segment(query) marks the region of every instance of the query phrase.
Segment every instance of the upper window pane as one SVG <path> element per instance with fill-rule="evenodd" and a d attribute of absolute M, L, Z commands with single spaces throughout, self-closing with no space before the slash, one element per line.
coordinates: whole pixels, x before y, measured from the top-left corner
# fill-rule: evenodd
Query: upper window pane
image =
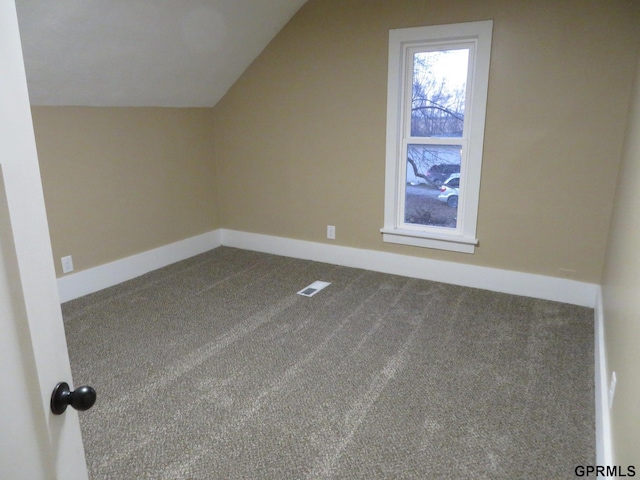
<path fill-rule="evenodd" d="M 411 137 L 462 137 L 464 123 L 467 73 L 469 54 L 469 48 L 457 49 L 422 51 L 413 53 L 412 95 L 411 102 Z"/>

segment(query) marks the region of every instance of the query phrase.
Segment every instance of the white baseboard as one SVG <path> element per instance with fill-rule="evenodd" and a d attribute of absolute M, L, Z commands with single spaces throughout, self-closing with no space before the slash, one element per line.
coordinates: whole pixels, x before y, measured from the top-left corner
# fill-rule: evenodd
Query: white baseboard
<path fill-rule="evenodd" d="M 378 251 L 360 249 L 251 233 L 221 229 L 221 245 L 304 259 L 388 273 L 499 292 L 544 299 L 594 308 L 596 299 L 597 285 L 583 282 L 540 275 L 428 259 Z"/>
<path fill-rule="evenodd" d="M 596 304 L 597 285 L 588 283 L 540 275 L 428 259 L 385 252 L 361 249 L 224 229 L 219 229 L 83 271 L 63 276 L 57 279 L 60 301 L 65 302 L 126 281 L 154 270 L 216 248 L 221 245 L 369 270 L 518 295 L 544 299 L 594 308 Z"/>
<path fill-rule="evenodd" d="M 58 278 L 57 283 L 61 303 L 83 296 L 126 281 L 149 272 L 205 252 L 221 245 L 220 240 L 221 234 L 219 229 L 193 237 L 93 268 Z"/>
<path fill-rule="evenodd" d="M 614 464 L 611 434 L 608 394 L 608 380 L 604 333 L 604 318 L 602 292 L 598 286 L 594 311 L 595 319 L 594 323 L 595 357 L 595 380 L 596 432 L 596 465 L 613 466 Z"/>
<path fill-rule="evenodd" d="M 598 285 L 559 278 L 422 258 L 377 251 L 223 229 L 219 229 L 80 272 L 60 277 L 57 281 L 61 303 L 123 282 L 157 269 L 215 248 L 221 245 L 381 272 L 506 293 L 550 300 L 595 308 Z"/>

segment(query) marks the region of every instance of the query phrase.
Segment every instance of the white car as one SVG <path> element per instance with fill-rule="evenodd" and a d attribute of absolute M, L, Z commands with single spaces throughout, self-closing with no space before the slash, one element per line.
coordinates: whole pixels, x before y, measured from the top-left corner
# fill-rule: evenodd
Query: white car
<path fill-rule="evenodd" d="M 451 188 L 457 188 L 459 187 L 460 179 L 460 173 L 452 173 L 444 182 L 443 181 L 441 186 L 443 186 Z"/>
<path fill-rule="evenodd" d="M 459 188 L 455 187 L 447 187 L 443 185 L 440 188 L 441 193 L 438 197 L 438 201 L 439 200 L 446 203 L 453 208 L 457 208 L 458 202 Z"/>

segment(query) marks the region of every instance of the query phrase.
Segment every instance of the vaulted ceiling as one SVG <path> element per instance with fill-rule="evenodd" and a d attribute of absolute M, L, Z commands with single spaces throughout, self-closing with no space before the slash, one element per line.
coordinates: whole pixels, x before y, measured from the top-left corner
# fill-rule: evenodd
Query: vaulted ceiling
<path fill-rule="evenodd" d="M 215 105 L 268 43 L 307 0 L 16 0 L 31 105 L 136 106 L 205 107 Z"/>

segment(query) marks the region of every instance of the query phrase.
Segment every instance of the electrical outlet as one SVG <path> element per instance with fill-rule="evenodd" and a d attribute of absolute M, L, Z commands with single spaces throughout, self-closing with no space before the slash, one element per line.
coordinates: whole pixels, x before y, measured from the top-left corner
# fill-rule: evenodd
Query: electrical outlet
<path fill-rule="evenodd" d="M 73 271 L 74 269 L 72 257 L 73 256 L 69 255 L 61 258 L 62 270 L 64 274 L 69 273 Z"/>
<path fill-rule="evenodd" d="M 609 396 L 608 394 L 609 402 L 609 408 L 611 409 L 615 392 L 617 381 L 616 374 L 615 370 L 613 373 L 612 371 L 612 376 L 609 389 Z"/>
<path fill-rule="evenodd" d="M 327 238 L 330 239 L 334 240 L 336 237 L 336 231 L 335 226 L 331 225 L 327 225 Z"/>

